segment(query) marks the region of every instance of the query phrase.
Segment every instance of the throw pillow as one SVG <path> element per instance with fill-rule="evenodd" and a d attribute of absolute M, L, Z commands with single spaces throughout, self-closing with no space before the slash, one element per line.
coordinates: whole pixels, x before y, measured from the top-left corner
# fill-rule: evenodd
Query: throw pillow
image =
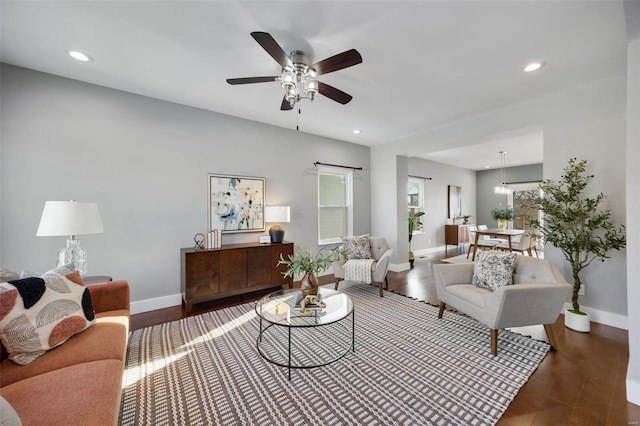
<path fill-rule="evenodd" d="M 0 396 L 0 425 L 5 426 L 18 426 L 22 425 L 21 421 L 19 417 L 16 412 L 6 399 Z"/>
<path fill-rule="evenodd" d="M 10 359 L 18 364 L 25 365 L 33 361 L 48 350 L 64 343 L 67 339 L 92 325 L 95 321 L 95 315 L 89 291 L 83 284 L 78 272 L 72 270 L 68 264 L 47 272 L 39 277 L 32 277 L 0 283 L 0 339 L 7 350 Z"/>
<path fill-rule="evenodd" d="M 517 254 L 515 253 L 496 251 L 479 251 L 476 255 L 472 283 L 479 287 L 488 289 L 493 291 L 503 286 L 509 285 L 513 285 L 513 272 Z"/>
<path fill-rule="evenodd" d="M 347 259 L 370 259 L 372 258 L 369 240 L 369 234 L 365 234 L 365 235 L 349 237 L 342 237 L 343 246 L 346 253 Z"/>

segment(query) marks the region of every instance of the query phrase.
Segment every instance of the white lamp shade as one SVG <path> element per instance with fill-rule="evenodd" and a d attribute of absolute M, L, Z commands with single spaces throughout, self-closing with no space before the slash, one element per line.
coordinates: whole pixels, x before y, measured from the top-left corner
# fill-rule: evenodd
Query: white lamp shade
<path fill-rule="evenodd" d="M 265 206 L 265 222 L 276 223 L 286 223 L 290 222 L 290 210 L 289 206 Z"/>
<path fill-rule="evenodd" d="M 96 203 L 68 201 L 46 201 L 36 236 L 50 236 L 73 235 L 95 234 L 104 232 L 100 214 Z"/>

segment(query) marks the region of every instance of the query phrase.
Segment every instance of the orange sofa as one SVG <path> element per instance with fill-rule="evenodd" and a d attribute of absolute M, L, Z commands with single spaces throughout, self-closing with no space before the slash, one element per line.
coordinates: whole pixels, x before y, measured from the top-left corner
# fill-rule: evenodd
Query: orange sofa
<path fill-rule="evenodd" d="M 0 393 L 13 408 L 24 425 L 114 425 L 118 423 L 119 410 L 122 391 L 122 380 L 127 348 L 130 311 L 129 284 L 124 280 L 88 285 L 96 315 L 96 321 L 94 325 L 70 338 L 63 344 L 47 352 L 28 365 L 18 365 L 7 359 L 3 348 L 3 360 L 0 366 Z"/>

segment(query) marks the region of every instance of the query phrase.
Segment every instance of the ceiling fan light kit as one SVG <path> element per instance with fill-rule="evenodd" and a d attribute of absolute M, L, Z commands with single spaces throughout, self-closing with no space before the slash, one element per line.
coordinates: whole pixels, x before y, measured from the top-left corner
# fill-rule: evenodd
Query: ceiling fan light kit
<path fill-rule="evenodd" d="M 317 80 L 318 75 L 325 74 L 343 69 L 361 63 L 362 58 L 358 51 L 354 49 L 346 51 L 311 65 L 302 51 L 294 50 L 288 56 L 271 35 L 265 32 L 252 32 L 251 35 L 282 67 L 280 76 L 234 78 L 225 80 L 232 85 L 258 83 L 276 81 L 280 81 L 284 91 L 284 95 L 281 106 L 281 110 L 292 110 L 296 103 L 303 99 L 313 100 L 318 93 L 341 104 L 346 104 L 351 101 L 352 96 L 338 89 Z"/>

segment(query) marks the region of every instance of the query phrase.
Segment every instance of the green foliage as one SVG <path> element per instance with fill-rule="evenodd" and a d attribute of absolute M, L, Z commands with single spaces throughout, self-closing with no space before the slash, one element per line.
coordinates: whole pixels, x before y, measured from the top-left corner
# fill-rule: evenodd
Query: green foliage
<path fill-rule="evenodd" d="M 288 255 L 288 260 L 284 259 L 281 254 L 277 265 L 286 265 L 288 269 L 282 274 L 286 277 L 293 277 L 295 273 L 300 275 L 309 272 L 316 274 L 322 272 L 330 267 L 332 262 L 338 260 L 341 254 L 340 247 L 329 249 L 323 246 L 314 256 L 311 252 L 302 250 L 299 246 L 296 246 L 294 255 Z"/>
<path fill-rule="evenodd" d="M 531 220 L 531 226 L 539 231 L 545 241 L 560 249 L 571 266 L 574 280 L 572 300 L 573 310 L 579 313 L 578 293 L 581 283 L 579 273 L 596 259 L 603 261 L 611 256 L 607 254 L 612 250 L 619 250 L 626 247 L 626 233 L 624 225 L 617 227 L 611 222 L 611 210 L 601 210 L 597 207 L 607 198 L 602 192 L 591 198 L 584 195 L 585 190 L 594 176 L 586 174 L 587 161 L 571 158 L 559 181 L 545 180 L 539 186 L 544 195 L 534 200 L 534 206 L 543 211 L 544 219 L 542 223 L 536 219 Z"/>
<path fill-rule="evenodd" d="M 409 212 L 408 223 L 408 235 L 409 243 L 411 243 L 413 235 L 413 232 L 416 225 L 422 225 L 422 221 L 421 223 L 419 218 L 425 214 L 425 212 L 419 211 L 414 211 L 412 208 Z"/>
<path fill-rule="evenodd" d="M 508 208 L 502 209 L 498 208 L 494 208 L 491 213 L 493 221 L 494 220 L 502 219 L 505 220 L 513 220 L 515 216 L 513 210 Z"/>

